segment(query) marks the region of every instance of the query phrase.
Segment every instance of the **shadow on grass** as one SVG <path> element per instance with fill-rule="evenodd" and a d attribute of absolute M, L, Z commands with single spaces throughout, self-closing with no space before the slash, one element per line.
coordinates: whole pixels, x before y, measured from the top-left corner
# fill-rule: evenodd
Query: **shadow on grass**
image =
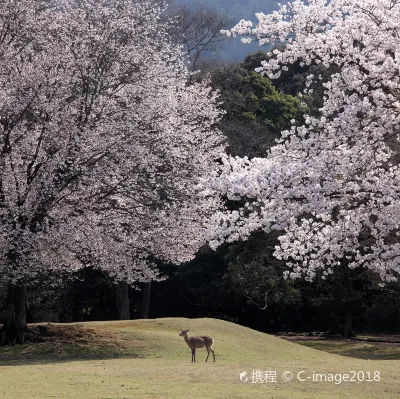
<path fill-rule="evenodd" d="M 301 340 L 291 341 L 305 346 L 330 353 L 359 359 L 382 360 L 400 360 L 400 344 L 387 342 L 364 342 L 349 340 L 328 340 L 322 339 L 320 340 Z"/>
<path fill-rule="evenodd" d="M 57 326 L 49 324 L 41 329 L 43 342 L 31 343 L 27 343 L 22 345 L 8 346 L 0 346 L 0 366 L 14 366 L 77 361 L 94 360 L 104 360 L 120 358 L 144 358 L 139 353 L 135 353 L 139 342 L 136 339 L 119 334 L 115 334 L 109 331 L 104 331 L 85 328 L 83 325 Z"/>

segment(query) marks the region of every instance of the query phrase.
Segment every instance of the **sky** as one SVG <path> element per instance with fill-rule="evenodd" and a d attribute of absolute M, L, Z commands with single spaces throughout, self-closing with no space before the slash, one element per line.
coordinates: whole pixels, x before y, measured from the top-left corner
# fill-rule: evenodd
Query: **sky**
<path fill-rule="evenodd" d="M 180 2 L 188 4 L 210 4 L 228 13 L 237 23 L 242 19 L 256 21 L 255 13 L 258 12 L 268 13 L 278 8 L 278 0 L 173 0 L 176 2 Z M 257 43 L 245 44 L 240 41 L 240 38 L 236 37 L 229 40 L 224 47 L 220 55 L 223 58 L 240 61 L 249 53 L 254 52 L 260 49 L 260 47 Z"/>

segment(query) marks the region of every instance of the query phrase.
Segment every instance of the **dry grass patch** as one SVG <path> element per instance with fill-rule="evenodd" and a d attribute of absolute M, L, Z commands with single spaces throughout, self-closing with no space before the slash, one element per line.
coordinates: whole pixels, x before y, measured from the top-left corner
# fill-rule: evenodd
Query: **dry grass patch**
<path fill-rule="evenodd" d="M 30 329 L 34 331 L 40 338 L 40 342 L 14 346 L 6 346 L 1 348 L 1 352 L 0 365 L 11 364 L 24 364 L 33 362 L 82 360 L 115 358 L 127 356 L 132 357 L 136 356 L 132 353 L 132 346 L 137 345 L 137 340 L 132 337 L 127 337 L 109 330 L 99 328 L 95 329 L 83 324 L 49 324 L 36 324 L 30 325 Z"/>

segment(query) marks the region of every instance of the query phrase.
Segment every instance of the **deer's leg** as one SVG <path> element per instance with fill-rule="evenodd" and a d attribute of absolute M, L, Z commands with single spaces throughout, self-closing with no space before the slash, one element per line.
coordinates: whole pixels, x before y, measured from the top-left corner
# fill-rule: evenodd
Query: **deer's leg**
<path fill-rule="evenodd" d="M 214 351 L 211 347 L 210 350 L 212 352 L 214 361 L 215 363 L 215 356 Z"/>
<path fill-rule="evenodd" d="M 210 348 L 206 348 L 208 353 L 207 356 L 206 360 L 204 361 L 207 362 L 210 352 L 211 349 Z"/>
<path fill-rule="evenodd" d="M 195 362 L 195 348 L 192 348 L 192 363 Z"/>

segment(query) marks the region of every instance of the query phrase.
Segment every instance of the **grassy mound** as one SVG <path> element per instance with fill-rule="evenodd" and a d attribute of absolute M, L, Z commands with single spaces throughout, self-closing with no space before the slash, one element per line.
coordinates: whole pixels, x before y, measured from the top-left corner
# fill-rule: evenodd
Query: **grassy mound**
<path fill-rule="evenodd" d="M 364 399 L 391 399 L 400 398 L 398 376 L 400 369 L 400 360 L 364 360 L 341 356 L 314 349 L 265 334 L 225 321 L 205 318 L 199 319 L 168 318 L 163 319 L 110 322 L 95 322 L 70 325 L 59 324 L 47 326 L 48 332 L 45 342 L 8 348 L 0 347 L 0 398 L 87 398 L 178 399 L 182 398 L 201 399 L 256 399 L 260 398 L 289 399 L 335 399 L 339 398 Z M 180 328 L 190 328 L 189 335 L 210 335 L 215 341 L 216 364 L 210 361 L 205 364 L 206 352 L 203 348 L 197 351 L 197 363 L 192 365 L 190 351 L 182 337 L 177 336 Z M 341 383 L 313 381 L 315 373 L 338 374 L 353 371 L 371 372 L 372 378 L 375 371 L 380 371 L 380 381 L 346 382 Z M 252 383 L 252 370 L 276 371 L 276 381 Z M 293 381 L 283 381 L 281 374 L 289 370 L 294 376 Z M 248 382 L 240 382 L 239 374 L 247 371 Z M 297 373 L 304 371 L 300 377 L 306 381 L 297 381 Z"/>

